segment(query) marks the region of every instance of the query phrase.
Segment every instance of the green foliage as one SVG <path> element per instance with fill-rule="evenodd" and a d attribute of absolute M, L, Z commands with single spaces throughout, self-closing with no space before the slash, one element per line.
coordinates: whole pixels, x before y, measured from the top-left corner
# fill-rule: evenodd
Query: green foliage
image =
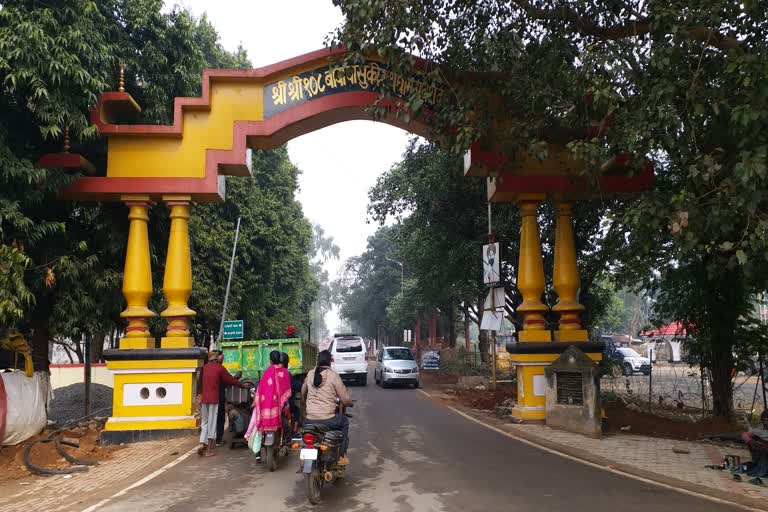
<path fill-rule="evenodd" d="M 281 337 L 288 325 L 294 325 L 300 331 L 308 325 L 310 306 L 318 292 L 318 284 L 311 271 L 308 257 L 313 251 L 313 229 L 303 215 L 300 204 L 294 199 L 299 171 L 289 160 L 286 147 L 273 150 L 255 151 L 253 157 L 253 176 L 249 178 L 227 178 L 227 197 L 226 202 L 196 205 L 190 223 L 193 263 L 193 294 L 189 305 L 197 311 L 196 324 L 198 338 L 202 340 L 218 335 L 219 325 L 237 217 L 241 217 L 240 235 L 227 312 L 227 319 L 244 319 L 246 338 Z"/>
<path fill-rule="evenodd" d="M 58 200 L 57 192 L 74 178 L 56 169 L 35 169 L 34 164 L 42 154 L 61 151 L 63 132 L 68 128 L 73 152 L 84 154 L 100 169 L 105 165 L 106 146 L 89 122 L 89 110 L 102 91 L 117 89 L 120 64 L 126 65 L 125 87 L 142 107 L 141 123 L 171 123 L 174 97 L 199 95 L 203 68 L 209 67 L 247 68 L 251 65 L 243 48 L 231 55 L 220 46 L 217 33 L 206 17 L 195 19 L 189 11 L 176 7 L 164 13 L 162 0 L 57 1 L 45 3 L 22 0 L 3 1 L 0 13 L 0 173 L 0 325 L 19 327 L 31 336 L 37 364 L 45 363 L 52 338 L 97 339 L 124 327 L 119 315 L 124 306 L 119 292 L 127 237 L 126 207 L 119 204 L 75 204 Z M 244 242 L 233 292 L 233 314 L 242 315 L 252 332 L 280 334 L 288 323 L 305 325 L 308 307 L 316 288 L 308 270 L 311 230 L 294 198 L 297 170 L 290 164 L 284 149 L 256 154 L 254 179 L 229 179 L 230 199 L 222 205 L 200 205 L 193 208 L 193 253 L 196 289 L 191 302 L 200 312 L 199 338 L 217 330 L 234 228 L 233 219 L 242 213 Z M 150 210 L 150 242 L 155 292 L 149 306 L 157 311 L 164 309 L 161 289 L 169 227 L 167 207 L 159 206 Z M 166 321 L 154 318 L 150 325 L 153 335 L 161 335 Z"/>
<path fill-rule="evenodd" d="M 768 65 L 768 10 L 763 2 L 731 2 L 724 0 L 649 2 L 635 0 L 620 2 L 528 0 L 475 2 L 436 0 L 416 3 L 373 0 L 336 0 L 346 18 L 336 37 L 358 53 L 384 46 L 379 54 L 400 71 L 413 73 L 413 61 L 404 52 L 413 52 L 438 64 L 427 71 L 451 93 L 450 100 L 436 107 L 441 127 L 451 127 L 450 148 L 460 153 L 477 137 L 493 134 L 510 148 L 534 148 L 542 136 L 568 142 L 573 152 L 597 165 L 618 151 L 635 155 L 634 168 L 643 165 L 642 157 L 651 158 L 656 170 L 655 191 L 608 206 L 611 227 L 604 239 L 615 259 L 619 282 L 663 295 L 655 313 L 658 321 L 676 319 L 698 326 L 701 349 L 715 353 L 713 365 L 727 365 L 741 342 L 733 336 L 755 293 L 767 289 L 768 209 L 768 88 L 764 79 Z M 728 370 L 718 367 L 712 371 L 716 414 L 731 414 Z M 508 114 L 509 125 L 492 133 L 490 119 L 501 105 Z M 604 138 L 592 139 L 584 131 L 593 122 L 606 129 Z M 696 280 L 679 277 L 688 272 Z M 411 94 L 409 106 L 417 104 Z"/>

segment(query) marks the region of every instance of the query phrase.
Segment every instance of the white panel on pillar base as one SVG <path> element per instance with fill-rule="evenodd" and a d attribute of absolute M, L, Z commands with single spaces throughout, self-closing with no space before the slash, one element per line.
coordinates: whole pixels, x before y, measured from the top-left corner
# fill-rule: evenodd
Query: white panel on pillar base
<path fill-rule="evenodd" d="M 123 385 L 123 405 L 128 406 L 178 405 L 182 404 L 183 392 L 183 387 L 182 383 L 132 383 Z"/>
<path fill-rule="evenodd" d="M 534 396 L 546 396 L 546 384 L 544 375 L 533 375 L 533 392 Z"/>

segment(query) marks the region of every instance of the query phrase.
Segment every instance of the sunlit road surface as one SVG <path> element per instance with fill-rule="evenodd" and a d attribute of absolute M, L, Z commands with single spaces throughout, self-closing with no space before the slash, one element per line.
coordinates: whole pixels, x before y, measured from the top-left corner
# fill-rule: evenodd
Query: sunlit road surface
<path fill-rule="evenodd" d="M 324 487 L 322 504 L 313 508 L 306 499 L 303 475 L 297 474 L 298 464 L 296 455 L 283 459 L 277 471 L 271 474 L 245 449 L 218 448 L 218 456 L 208 458 L 190 457 L 148 482 L 110 500 L 97 509 L 101 511 L 180 512 L 225 510 L 229 512 L 265 510 L 286 511 L 446 511 L 457 512 L 520 511 L 693 512 L 728 512 L 740 509 L 600 470 L 529 446 L 470 421 L 414 389 L 382 389 L 373 385 L 372 375 L 368 388 L 352 387 L 351 392 L 357 401 L 351 428 L 350 466 L 347 480 Z"/>

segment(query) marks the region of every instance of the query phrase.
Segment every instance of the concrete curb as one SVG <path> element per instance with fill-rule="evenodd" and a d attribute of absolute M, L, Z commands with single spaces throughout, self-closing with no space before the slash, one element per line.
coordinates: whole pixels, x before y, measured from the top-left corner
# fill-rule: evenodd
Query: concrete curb
<path fill-rule="evenodd" d="M 451 404 L 451 407 L 487 425 L 504 431 L 512 436 L 517 437 L 530 443 L 567 456 L 608 470 L 615 471 L 640 478 L 674 489 L 679 489 L 755 510 L 768 511 L 768 503 L 761 499 L 752 498 L 698 484 L 613 461 L 579 448 L 552 441 L 550 439 L 517 429 L 514 425 L 480 414 L 473 410 L 457 404 Z M 425 391 L 430 397 L 439 399 L 440 397 Z"/>

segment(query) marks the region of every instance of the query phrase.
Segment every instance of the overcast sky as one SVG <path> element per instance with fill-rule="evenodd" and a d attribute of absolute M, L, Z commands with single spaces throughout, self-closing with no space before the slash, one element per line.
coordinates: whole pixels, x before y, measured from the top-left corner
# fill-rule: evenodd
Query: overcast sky
<path fill-rule="evenodd" d="M 379 176 L 399 160 L 409 137 L 408 133 L 385 124 L 363 121 L 353 121 L 335 125 L 290 141 L 288 147 L 290 158 L 302 171 L 298 196 L 308 220 L 322 225 L 328 235 L 333 236 L 341 250 L 341 260 L 364 252 L 367 238 L 376 230 L 375 224 L 366 224 L 367 192 Z M 261 67 L 322 48 L 327 34 L 340 25 L 342 18 L 341 12 L 328 0 L 166 0 L 166 9 L 176 4 L 188 8 L 197 16 L 206 13 L 218 32 L 224 47 L 232 52 L 242 43 L 254 67 Z M 338 318 L 333 313 L 327 320 L 332 331 L 337 326 Z M 335 276 L 339 263 L 327 265 L 331 276 Z"/>

